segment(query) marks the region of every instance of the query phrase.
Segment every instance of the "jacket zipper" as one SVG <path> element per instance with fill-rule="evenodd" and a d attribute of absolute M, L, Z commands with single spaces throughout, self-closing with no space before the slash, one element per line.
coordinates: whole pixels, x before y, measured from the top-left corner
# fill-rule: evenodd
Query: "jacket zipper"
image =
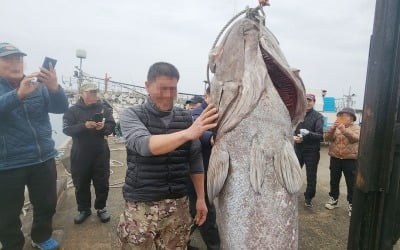
<path fill-rule="evenodd" d="M 1 143 L 3 144 L 4 149 L 2 153 L 3 153 L 4 157 L 5 158 L 6 158 L 7 152 L 6 148 L 5 137 L 3 136 L 0 138 L 2 139 Z"/>
<path fill-rule="evenodd" d="M 26 118 L 31 129 L 34 135 L 36 144 L 38 150 L 40 162 L 42 162 L 42 158 L 41 155 L 42 157 L 41 149 L 39 145 L 39 144 L 36 131 L 35 131 L 29 118 L 27 109 L 25 104 L 23 104 L 26 117 Z"/>

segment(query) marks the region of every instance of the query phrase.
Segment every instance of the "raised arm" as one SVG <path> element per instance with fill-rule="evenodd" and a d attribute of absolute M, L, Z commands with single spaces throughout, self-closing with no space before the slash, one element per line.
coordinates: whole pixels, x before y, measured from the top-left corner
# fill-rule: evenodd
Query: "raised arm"
<path fill-rule="evenodd" d="M 0 114 L 5 114 L 11 112 L 16 108 L 23 103 L 22 100 L 26 97 L 28 96 L 36 90 L 39 86 L 39 84 L 31 84 L 31 82 L 37 74 L 37 73 L 30 75 L 23 78 L 20 83 L 19 88 L 8 92 L 2 93 L 0 93 Z"/>
<path fill-rule="evenodd" d="M 48 105 L 48 112 L 57 114 L 61 114 L 67 111 L 68 107 L 68 100 L 62 87 L 60 85 L 58 89 L 54 92 L 48 91 L 48 96 L 49 100 Z"/>
<path fill-rule="evenodd" d="M 202 113 L 193 123 L 190 127 L 184 130 L 177 132 L 169 134 L 159 135 L 151 135 L 149 142 L 149 146 L 150 152 L 154 155 L 161 155 L 172 151 L 188 141 L 197 139 L 206 131 L 213 128 L 217 125 L 216 121 L 218 117 L 217 110 L 213 105 L 209 105 Z"/>
<path fill-rule="evenodd" d="M 152 155 L 149 149 L 149 141 L 151 134 L 136 114 L 132 108 L 127 108 L 121 113 L 120 118 L 120 126 L 122 134 L 126 142 L 126 147 L 130 150 L 135 152 L 142 156 L 150 156 Z"/>
<path fill-rule="evenodd" d="M 335 131 L 338 124 L 337 120 L 333 125 L 333 126 L 329 128 L 327 132 L 324 136 L 324 139 L 327 141 L 331 141 L 331 142 L 335 140 Z"/>
<path fill-rule="evenodd" d="M 51 63 L 49 69 L 41 68 L 37 76 L 38 80 L 46 87 L 46 92 L 44 93 L 47 97 L 49 101 L 47 105 L 48 112 L 52 113 L 61 114 L 65 112 L 68 108 L 68 101 L 63 89 L 57 82 L 57 76 L 55 71 Z"/>

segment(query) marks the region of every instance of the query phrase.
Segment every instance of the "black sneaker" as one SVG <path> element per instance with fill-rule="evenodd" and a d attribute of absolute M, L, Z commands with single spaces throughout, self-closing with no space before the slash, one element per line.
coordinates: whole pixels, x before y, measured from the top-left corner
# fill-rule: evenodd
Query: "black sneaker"
<path fill-rule="evenodd" d="M 305 206 L 309 208 L 312 208 L 313 207 L 312 200 L 310 199 L 305 199 Z"/>
<path fill-rule="evenodd" d="M 76 224 L 80 224 L 84 222 L 91 214 L 91 211 L 89 210 L 85 211 L 79 211 L 79 213 L 76 217 L 75 215 L 74 222 Z"/>
<path fill-rule="evenodd" d="M 109 221 L 110 221 L 110 216 L 106 209 L 100 209 L 102 210 L 97 210 L 97 216 L 100 218 L 101 222 L 105 223 Z"/>

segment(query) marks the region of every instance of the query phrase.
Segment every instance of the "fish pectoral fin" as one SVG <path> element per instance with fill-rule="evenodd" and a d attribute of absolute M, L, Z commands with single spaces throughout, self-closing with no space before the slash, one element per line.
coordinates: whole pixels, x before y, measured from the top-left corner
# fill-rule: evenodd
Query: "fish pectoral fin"
<path fill-rule="evenodd" d="M 265 168 L 266 168 L 267 162 L 263 148 L 262 148 L 260 143 L 257 138 L 253 139 L 251 147 L 250 164 L 250 182 L 253 189 L 256 193 L 260 193 L 261 192 L 261 188 L 264 180 Z"/>
<path fill-rule="evenodd" d="M 230 158 L 229 153 L 225 150 L 221 149 L 221 142 L 213 146 L 210 158 L 209 165 L 207 173 L 207 185 L 209 202 L 212 203 L 214 199 L 219 193 L 222 189 L 227 178 L 230 162 Z"/>
<path fill-rule="evenodd" d="M 274 168 L 276 176 L 278 181 L 288 192 L 292 194 L 297 193 L 300 189 L 303 182 L 302 178 L 301 169 L 296 155 L 293 147 L 291 143 L 287 140 L 285 140 L 283 147 L 274 157 Z"/>

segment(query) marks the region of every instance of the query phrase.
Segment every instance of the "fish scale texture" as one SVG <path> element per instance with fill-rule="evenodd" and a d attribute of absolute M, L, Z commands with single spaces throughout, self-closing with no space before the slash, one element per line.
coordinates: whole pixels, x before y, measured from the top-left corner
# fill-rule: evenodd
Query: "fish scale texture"
<path fill-rule="evenodd" d="M 297 194 L 289 194 L 286 190 L 277 180 L 273 164 L 273 156 L 278 153 L 285 140 L 291 137 L 291 127 L 289 115 L 284 106 L 276 91 L 270 86 L 266 95 L 261 98 L 255 110 L 234 129 L 223 138 L 219 143 L 224 143 L 230 156 L 230 167 L 225 184 L 218 197 L 218 223 L 222 242 L 221 249 L 297 249 L 298 233 Z M 249 179 L 251 147 L 252 140 L 257 137 L 261 143 L 260 147 L 265 147 L 266 158 L 264 178 L 260 193 L 256 193 L 252 187 Z"/>
<path fill-rule="evenodd" d="M 236 250 L 267 249 L 298 249 L 298 224 L 297 195 L 302 183 L 301 170 L 293 146 L 293 128 L 305 115 L 305 100 L 304 87 L 297 71 L 290 67 L 279 48 L 278 42 L 269 30 L 246 17 L 233 24 L 221 43 L 210 52 L 210 69 L 215 73 L 210 85 L 211 91 L 211 101 L 217 106 L 219 116 L 215 144 L 212 150 L 207 177 L 208 197 L 213 200 L 216 196 L 218 200 L 217 217 L 222 249 Z"/>

